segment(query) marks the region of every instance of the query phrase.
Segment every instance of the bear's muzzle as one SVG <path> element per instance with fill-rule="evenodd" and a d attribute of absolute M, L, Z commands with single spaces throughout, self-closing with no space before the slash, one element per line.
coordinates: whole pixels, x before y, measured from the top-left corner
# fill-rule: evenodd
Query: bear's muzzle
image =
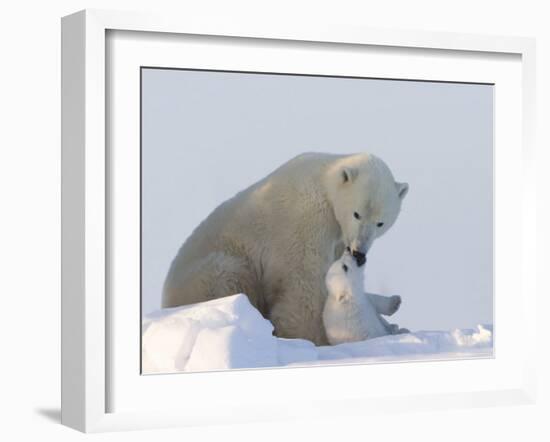
<path fill-rule="evenodd" d="M 366 254 L 356 250 L 354 250 L 352 254 L 357 263 L 358 266 L 360 267 L 366 263 Z"/>

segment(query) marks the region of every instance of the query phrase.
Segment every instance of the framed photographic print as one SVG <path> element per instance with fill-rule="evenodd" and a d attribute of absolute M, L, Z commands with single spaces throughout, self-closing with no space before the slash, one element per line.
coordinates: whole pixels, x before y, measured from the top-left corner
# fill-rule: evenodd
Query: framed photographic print
<path fill-rule="evenodd" d="M 528 314 L 536 300 L 531 253 L 535 246 L 532 159 L 534 75 L 534 43 L 531 39 L 416 32 L 394 32 L 333 26 L 292 28 L 245 23 L 220 24 L 105 11 L 85 11 L 63 18 L 63 135 L 62 422 L 84 432 L 332 415 L 360 415 L 376 410 L 494 405 L 532 402 L 534 385 L 532 340 L 535 324 Z"/>

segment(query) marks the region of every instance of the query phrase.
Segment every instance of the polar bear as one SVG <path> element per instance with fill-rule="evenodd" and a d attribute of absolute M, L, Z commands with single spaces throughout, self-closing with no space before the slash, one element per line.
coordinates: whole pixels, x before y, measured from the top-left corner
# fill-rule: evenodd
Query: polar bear
<path fill-rule="evenodd" d="M 369 339 L 391 334 L 408 333 L 408 329 L 401 329 L 395 324 L 389 324 L 380 314 L 388 312 L 387 306 L 392 303 L 398 308 L 402 299 L 398 296 L 388 297 L 372 294 L 366 294 L 363 290 L 363 272 L 351 254 L 350 249 L 347 247 L 341 258 L 335 261 L 328 271 L 325 280 L 328 293 L 322 316 L 328 342 L 332 345 Z"/>
<path fill-rule="evenodd" d="M 408 184 L 396 182 L 389 168 L 380 158 L 368 153 L 341 155 L 321 153 L 306 153 L 293 158 L 267 176 L 218 206 L 192 233 L 179 250 L 170 267 L 164 284 L 162 307 L 171 307 L 205 301 L 238 293 L 246 293 L 254 306 L 273 323 L 276 336 L 307 339 L 320 346 L 327 343 L 322 320 L 322 314 L 327 293 L 324 280 L 327 270 L 348 245 L 359 266 L 364 264 L 366 254 L 376 238 L 384 234 L 395 222 L 400 212 L 402 201 L 408 191 Z"/>

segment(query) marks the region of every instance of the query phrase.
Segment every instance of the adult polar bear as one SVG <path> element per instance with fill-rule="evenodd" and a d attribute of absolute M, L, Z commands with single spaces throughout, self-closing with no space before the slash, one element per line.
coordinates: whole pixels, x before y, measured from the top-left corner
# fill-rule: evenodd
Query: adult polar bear
<path fill-rule="evenodd" d="M 390 169 L 382 160 L 371 154 L 336 155 L 320 153 L 306 153 L 296 157 L 281 166 L 269 175 L 220 205 L 196 228 L 180 249 L 169 270 L 163 289 L 163 307 L 171 307 L 205 301 L 238 293 L 246 293 L 252 304 L 274 324 L 276 336 L 307 339 L 318 345 L 328 344 L 322 322 L 322 314 L 327 294 L 324 278 L 332 263 L 341 256 L 345 246 L 350 247 L 355 258 L 361 266 L 365 261 L 365 255 L 375 239 L 387 231 L 394 223 L 400 211 L 402 201 L 408 190 L 408 184 L 395 182 Z M 386 314 L 392 314 L 400 305 L 388 305 L 393 298 L 379 297 L 379 312 Z"/>

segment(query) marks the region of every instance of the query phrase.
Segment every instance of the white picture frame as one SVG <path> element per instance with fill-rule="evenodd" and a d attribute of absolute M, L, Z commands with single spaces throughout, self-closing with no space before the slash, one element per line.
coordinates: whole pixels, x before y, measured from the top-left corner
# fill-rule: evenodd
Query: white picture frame
<path fill-rule="evenodd" d="M 369 395 L 361 391 L 353 395 L 338 395 L 337 391 L 300 397 L 301 392 L 285 401 L 265 402 L 253 386 L 248 396 L 235 401 L 221 400 L 217 407 L 203 406 L 174 408 L 157 406 L 165 394 L 161 389 L 175 382 L 175 377 L 163 376 L 163 387 L 147 386 L 158 392 L 150 409 L 111 410 L 108 397 L 113 388 L 110 375 L 114 358 L 108 337 L 114 320 L 109 301 L 108 246 L 111 232 L 107 227 L 112 201 L 108 186 L 106 121 L 108 117 L 106 65 L 106 36 L 109 31 L 128 31 L 254 39 L 308 43 L 376 46 L 380 48 L 425 49 L 473 53 L 482 60 L 485 54 L 507 54 L 520 57 L 521 69 L 520 101 L 522 109 L 513 114 L 521 120 L 515 122 L 521 129 L 520 151 L 522 164 L 520 196 L 522 209 L 516 220 L 521 229 L 517 244 L 521 261 L 520 276 L 514 282 L 520 289 L 517 303 L 523 310 L 536 304 L 535 266 L 534 261 L 536 243 L 535 216 L 534 140 L 535 54 L 534 40 L 526 38 L 366 29 L 331 25 L 322 26 L 306 25 L 299 27 L 242 22 L 220 23 L 177 17 L 162 17 L 146 14 L 92 10 L 86 10 L 63 18 L 62 27 L 62 423 L 85 432 L 266 420 L 333 415 L 362 415 L 371 411 L 443 408 L 533 403 L 535 395 L 535 354 L 534 341 L 535 327 L 534 320 L 522 324 L 523 350 L 517 357 L 514 376 L 508 376 L 509 382 L 487 386 L 463 387 L 461 391 L 446 391 L 444 382 L 425 394 L 410 391 L 403 394 Z M 264 382 L 269 372 L 248 371 L 234 374 L 231 382 Z M 303 382 L 309 375 L 303 369 L 282 370 L 276 382 Z M 446 361 L 446 374 L 455 370 L 468 370 L 468 361 L 463 361 L 461 366 Z M 214 374 L 194 374 L 195 382 L 208 382 Z M 326 376 L 338 376 L 338 367 L 324 368 Z M 360 376 L 365 367 L 354 366 L 352 376 Z M 384 371 L 403 371 L 394 364 Z M 420 367 L 411 365 L 406 370 L 418 372 Z M 215 374 L 222 383 L 224 374 Z M 380 371 L 380 366 L 368 369 Z M 498 153 L 499 140 L 494 147 Z"/>

